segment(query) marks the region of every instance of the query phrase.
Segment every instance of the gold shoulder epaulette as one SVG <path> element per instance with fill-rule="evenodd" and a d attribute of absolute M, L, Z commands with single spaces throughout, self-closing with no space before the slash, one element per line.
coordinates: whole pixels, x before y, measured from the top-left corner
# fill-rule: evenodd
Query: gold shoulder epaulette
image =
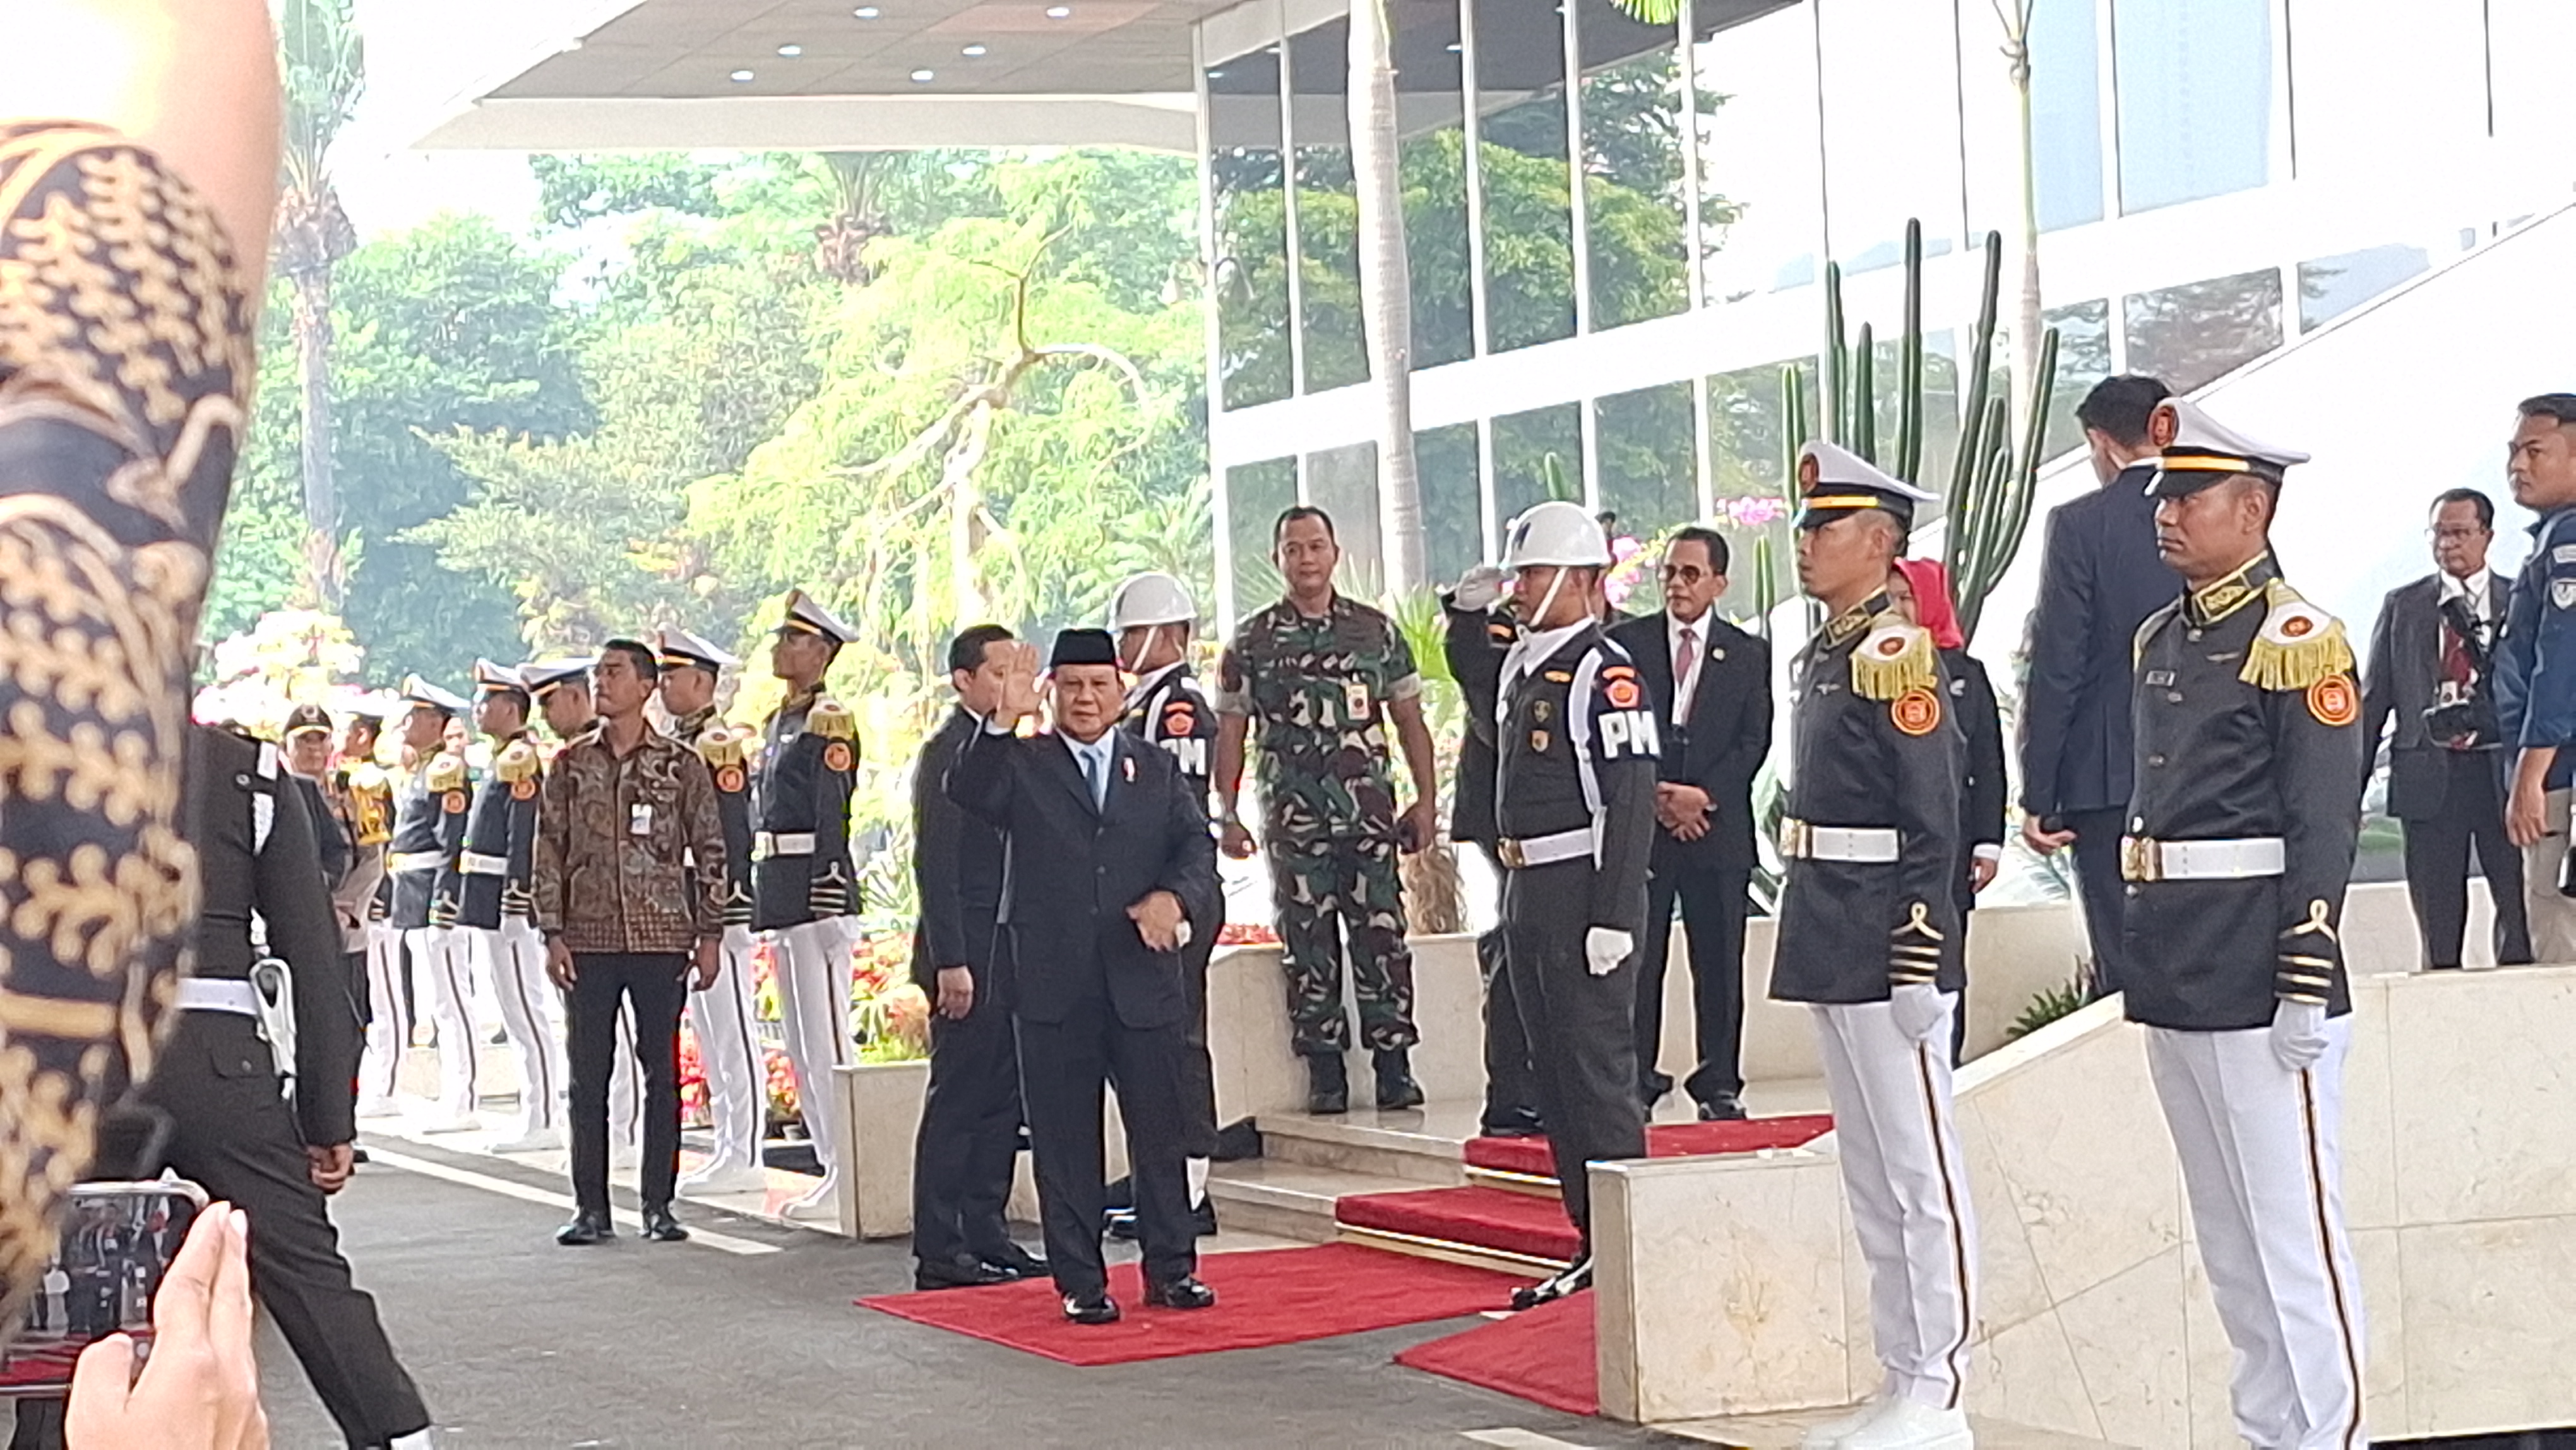
<path fill-rule="evenodd" d="M 737 732 L 719 721 L 700 735 L 695 742 L 695 748 L 708 765 L 715 768 L 743 765 L 747 759 L 746 732 Z"/>
<path fill-rule="evenodd" d="M 493 765 L 494 775 L 505 784 L 515 784 L 535 779 L 541 772 L 542 762 L 534 746 L 524 739 L 512 741 L 496 758 Z"/>
<path fill-rule="evenodd" d="M 392 787 L 391 782 L 383 768 L 371 761 L 352 767 L 347 776 L 347 784 L 350 791 L 357 794 L 374 795 L 389 794 Z"/>
<path fill-rule="evenodd" d="M 820 698 L 810 708 L 806 725 L 807 731 L 827 740 L 855 741 L 857 734 L 855 719 L 848 709 L 830 698 Z"/>
<path fill-rule="evenodd" d="M 1893 701 L 1913 690 L 1934 690 L 1938 680 L 1936 652 L 1929 632 L 1891 612 L 1879 615 L 1869 632 L 1854 649 L 1851 659 L 1852 690 L 1863 698 L 1882 702 Z"/>
<path fill-rule="evenodd" d="M 442 753 L 432 759 L 425 778 L 426 786 L 433 794 L 465 789 L 469 782 L 469 772 L 465 761 L 459 756 L 449 753 Z"/>
<path fill-rule="evenodd" d="M 2258 688 L 2273 691 L 2306 690 L 2331 677 L 2350 674 L 2356 662 L 2342 622 L 2306 601 L 2286 582 L 2275 578 L 2264 587 L 2267 612 L 2249 649 L 2239 679 Z"/>
<path fill-rule="evenodd" d="M 2158 630 L 2179 611 L 2181 605 L 2178 599 L 2158 608 L 2143 621 L 2133 635 L 2132 648 L 2132 666 L 2133 672 L 2142 659 L 2145 646 Z"/>

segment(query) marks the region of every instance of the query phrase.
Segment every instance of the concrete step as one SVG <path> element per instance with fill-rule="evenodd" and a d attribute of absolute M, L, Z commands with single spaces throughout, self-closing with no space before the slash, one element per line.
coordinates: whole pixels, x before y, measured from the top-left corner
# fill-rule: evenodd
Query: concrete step
<path fill-rule="evenodd" d="M 1335 1202 L 1344 1195 L 1404 1191 L 1422 1187 L 1418 1181 L 1271 1159 L 1214 1164 L 1207 1188 L 1226 1231 L 1243 1230 L 1310 1243 L 1332 1242 L 1336 1236 Z"/>
<path fill-rule="evenodd" d="M 1266 1160 L 1399 1181 L 1406 1187 L 1461 1185 L 1465 1180 L 1462 1159 L 1464 1142 L 1475 1133 L 1476 1104 L 1434 1104 L 1424 1109 L 1384 1111 L 1358 1108 L 1344 1115 L 1264 1114 L 1258 1121 Z"/>

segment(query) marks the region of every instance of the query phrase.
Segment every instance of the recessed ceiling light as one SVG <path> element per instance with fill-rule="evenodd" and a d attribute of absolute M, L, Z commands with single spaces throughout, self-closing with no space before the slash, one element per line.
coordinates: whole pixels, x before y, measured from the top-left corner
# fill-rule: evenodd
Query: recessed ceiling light
<path fill-rule="evenodd" d="M 853 12 L 855 17 L 864 20 L 873 20 L 879 18 L 881 12 L 879 7 L 871 5 L 856 8 Z"/>
<path fill-rule="evenodd" d="M 776 54 L 786 58 L 797 58 L 803 54 L 803 46 L 791 43 L 779 46 Z"/>
<path fill-rule="evenodd" d="M 989 52 L 985 44 L 977 43 L 968 45 L 962 48 L 961 54 L 966 57 L 973 58 L 983 57 Z"/>
<path fill-rule="evenodd" d="M 730 76 L 731 80 L 737 83 L 743 83 L 752 81 L 755 75 L 754 71 L 747 69 L 741 69 L 732 72 Z"/>
<path fill-rule="evenodd" d="M 916 83 L 928 83 L 934 79 L 935 73 L 931 69 L 925 68 L 912 71 L 909 78 Z"/>
<path fill-rule="evenodd" d="M 1050 6 L 1044 13 L 1047 18 L 1058 20 L 1069 18 L 1072 13 L 1072 7 L 1064 5 Z"/>

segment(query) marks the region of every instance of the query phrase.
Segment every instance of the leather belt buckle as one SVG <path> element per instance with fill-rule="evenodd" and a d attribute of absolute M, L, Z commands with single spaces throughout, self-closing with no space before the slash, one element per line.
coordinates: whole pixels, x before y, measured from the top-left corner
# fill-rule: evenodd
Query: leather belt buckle
<path fill-rule="evenodd" d="M 1515 870 L 1528 869 L 1528 862 L 1519 840 L 1511 838 L 1503 838 L 1497 842 L 1497 855 L 1507 868 Z"/>
<path fill-rule="evenodd" d="M 1812 835 L 1809 823 L 1800 818 L 1784 818 L 1781 829 L 1780 846 L 1783 857 L 1793 859 L 1807 859 L 1812 848 Z"/>
<path fill-rule="evenodd" d="M 2123 879 L 2133 883 L 2152 883 L 2162 879 L 2162 852 L 2160 843 L 2151 838 L 2124 836 L 2121 842 L 2121 868 Z"/>

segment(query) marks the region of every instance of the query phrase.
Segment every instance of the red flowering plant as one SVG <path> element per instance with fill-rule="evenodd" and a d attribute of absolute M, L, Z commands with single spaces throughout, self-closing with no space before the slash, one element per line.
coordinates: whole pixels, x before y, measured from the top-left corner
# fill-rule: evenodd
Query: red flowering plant
<path fill-rule="evenodd" d="M 711 1123 L 711 1103 L 700 1046 L 690 1023 L 684 1018 L 680 1026 L 678 1038 L 678 1085 L 683 1126 L 704 1127 Z"/>
<path fill-rule="evenodd" d="M 882 931 L 868 935 L 853 950 L 851 1029 L 862 1063 L 889 1063 L 920 1060 L 928 1056 L 930 1008 L 926 995 L 909 978 L 914 939 L 909 931 Z"/>
<path fill-rule="evenodd" d="M 1268 925 L 1230 921 L 1220 928 L 1217 939 L 1218 946 L 1278 946 L 1281 940 L 1276 931 Z"/>

